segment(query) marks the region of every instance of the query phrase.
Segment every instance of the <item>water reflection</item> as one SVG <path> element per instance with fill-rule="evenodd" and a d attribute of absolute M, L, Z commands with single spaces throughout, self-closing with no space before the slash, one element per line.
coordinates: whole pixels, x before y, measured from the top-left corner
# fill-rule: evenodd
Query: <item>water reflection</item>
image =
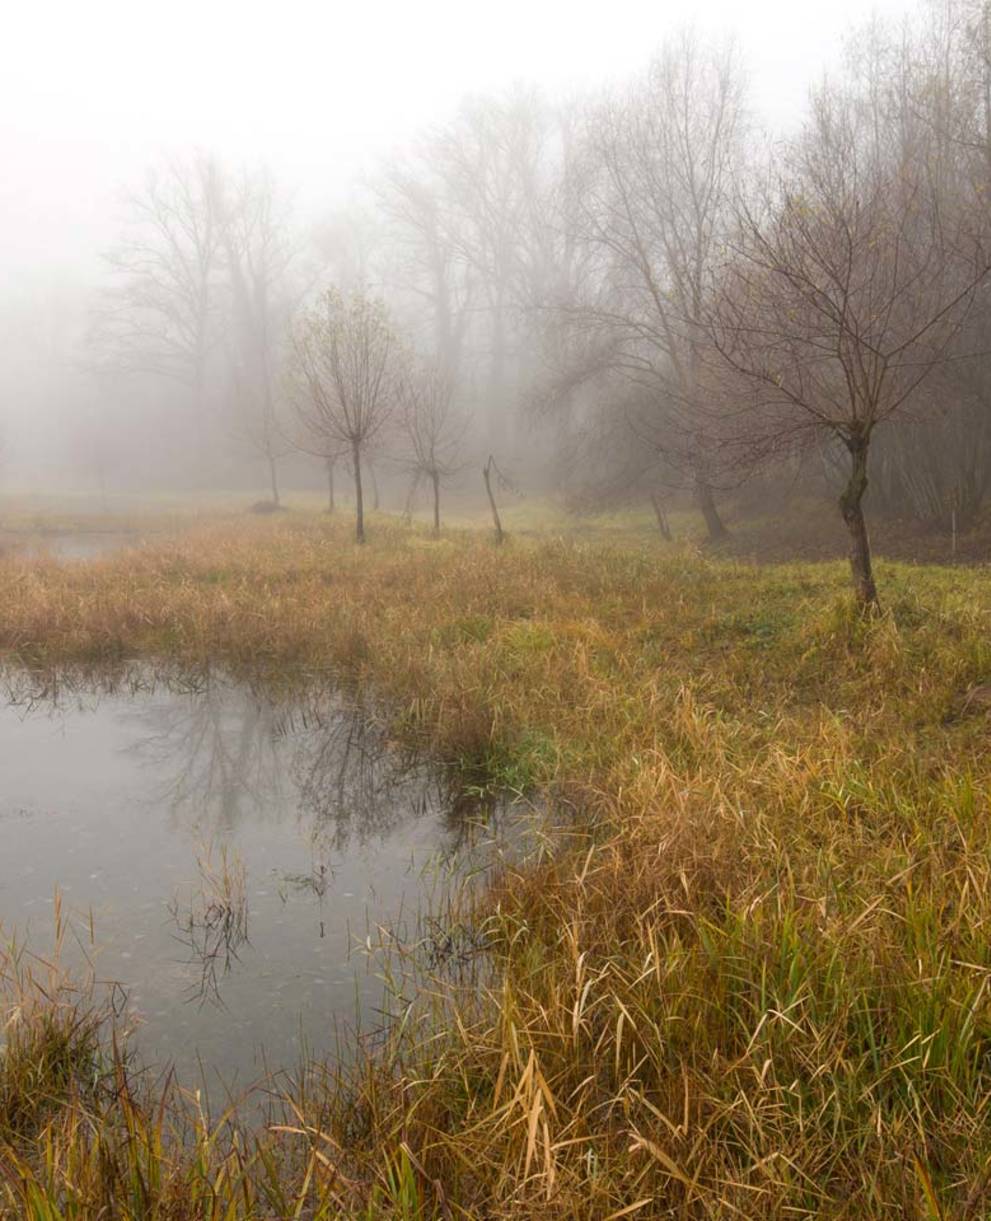
<path fill-rule="evenodd" d="M 163 683 L 144 670 L 132 670 L 101 690 L 15 675 L 0 713 L 0 839 L 0 924 L 24 930 L 44 950 L 46 914 L 56 884 L 77 915 L 82 943 L 91 920 L 95 938 L 84 947 L 102 980 L 118 980 L 128 991 L 139 1047 L 148 1058 L 190 1071 L 201 1060 L 230 1078 L 250 1076 L 263 1062 L 291 1064 L 303 1045 L 326 1046 L 335 1023 L 378 1006 L 382 986 L 351 953 L 355 943 L 381 925 L 408 939 L 422 900 L 437 885 L 436 861 L 457 855 L 467 822 L 440 775 L 394 747 L 366 706 L 333 693 L 277 700 L 250 686 L 208 673 Z M 458 955 L 465 947 L 444 947 L 438 936 L 438 952 Z"/>
<path fill-rule="evenodd" d="M 227 837 L 244 818 L 278 818 L 291 809 L 317 851 L 345 851 L 353 840 L 360 844 L 388 835 L 400 822 L 454 800 L 442 792 L 438 772 L 392 744 L 361 701 L 332 692 L 279 704 L 254 689 L 213 676 L 183 690 L 186 698 L 148 704 L 135 718 L 147 731 L 132 749 L 160 786 L 153 792 L 152 801 L 167 804 L 174 818 L 209 839 Z"/>
<path fill-rule="evenodd" d="M 49 531 L 35 534 L 24 532 L 0 531 L 0 552 L 11 551 L 32 557 L 45 556 L 64 562 L 85 561 L 111 555 L 126 548 L 140 545 L 143 540 L 141 536 L 129 531 L 117 530 L 95 531 Z"/>
<path fill-rule="evenodd" d="M 285 744 L 288 736 L 277 733 L 275 708 L 254 692 L 222 678 L 204 679 L 167 700 L 153 699 L 132 713 L 135 726 L 143 731 L 129 749 L 149 775 L 148 803 L 167 807 L 175 821 L 208 838 L 229 836 L 245 817 L 275 818 L 285 811 L 287 803 Z"/>

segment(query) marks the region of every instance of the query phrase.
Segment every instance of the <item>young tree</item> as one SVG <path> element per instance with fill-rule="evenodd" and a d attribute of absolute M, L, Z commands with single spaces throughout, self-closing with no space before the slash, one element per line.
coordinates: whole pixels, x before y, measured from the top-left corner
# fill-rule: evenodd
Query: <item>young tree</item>
<path fill-rule="evenodd" d="M 400 372 L 400 347 L 383 302 L 358 290 L 345 297 L 330 288 L 294 327 L 289 373 L 290 396 L 302 424 L 310 436 L 322 438 L 325 456 L 344 448 L 351 456 L 356 502 L 356 539 L 361 544 L 365 539 L 361 463 L 368 450 L 390 420 L 395 409 L 397 380 Z"/>
<path fill-rule="evenodd" d="M 743 210 L 736 249 L 721 273 L 712 316 L 714 341 L 730 369 L 744 380 L 715 428 L 729 452 L 758 461 L 827 436 L 849 455 L 848 477 L 838 503 L 850 536 L 851 569 L 858 602 L 872 608 L 878 600 L 863 509 L 870 448 L 876 429 L 933 409 L 920 398 L 920 387 L 947 361 L 988 264 L 961 222 L 966 212 L 942 199 L 923 160 L 877 139 L 870 113 L 840 92 L 825 90 L 817 97 L 809 126 L 792 151 L 792 166 L 760 213 Z"/>
<path fill-rule="evenodd" d="M 467 425 L 467 417 L 455 404 L 453 379 L 439 366 L 412 362 L 400 382 L 401 422 L 410 451 L 409 464 L 416 478 L 427 478 L 432 486 L 434 534 L 440 531 L 440 488 L 442 483 L 459 469 L 461 452 Z"/>
<path fill-rule="evenodd" d="M 495 542 L 499 546 L 506 540 L 492 486 L 492 478 L 494 474 L 499 479 L 501 476 L 493 456 L 489 455 L 482 472 L 483 480 L 492 515 L 495 534 Z"/>

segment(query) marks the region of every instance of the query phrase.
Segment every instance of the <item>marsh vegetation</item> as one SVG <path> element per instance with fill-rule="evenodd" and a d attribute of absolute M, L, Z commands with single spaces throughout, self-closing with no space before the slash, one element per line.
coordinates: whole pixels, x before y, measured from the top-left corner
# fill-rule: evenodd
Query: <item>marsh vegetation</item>
<path fill-rule="evenodd" d="M 44 983 L 22 949 L 6 962 L 12 1033 L 4 1056 L 6 1196 L 11 1214 L 83 1215 L 110 1202 L 123 1215 L 355 1216 L 532 1215 L 816 1215 L 855 1207 L 869 1214 L 980 1216 L 986 1194 L 988 826 L 989 770 L 985 705 L 967 696 L 988 680 L 987 572 L 880 563 L 888 608 L 865 620 L 849 601 L 841 562 L 762 567 L 705 554 L 630 523 L 574 539 L 510 535 L 502 548 L 478 531 L 431 533 L 378 519 L 365 547 L 355 548 L 346 525 L 299 513 L 277 520 L 199 525 L 176 541 L 81 565 L 12 556 L 0 561 L 10 598 L 1 631 L 8 660 L 40 670 L 110 666 L 141 655 L 184 668 L 211 665 L 357 690 L 379 710 L 390 737 L 453 767 L 465 789 L 545 793 L 562 832 L 521 864 L 505 860 L 464 909 L 448 903 L 421 939 L 393 939 L 384 969 L 407 1000 L 373 1039 L 333 1049 L 310 1042 L 310 1067 L 280 1079 L 269 1124 L 203 1111 L 175 1083 L 128 1076 L 108 1036 L 117 1018 L 62 979 Z M 287 867 L 282 888 L 306 906 L 328 901 L 321 872 L 310 863 Z M 214 855 L 209 882 L 193 893 L 210 906 L 223 863 Z M 452 970 L 482 953 L 485 970 Z"/>

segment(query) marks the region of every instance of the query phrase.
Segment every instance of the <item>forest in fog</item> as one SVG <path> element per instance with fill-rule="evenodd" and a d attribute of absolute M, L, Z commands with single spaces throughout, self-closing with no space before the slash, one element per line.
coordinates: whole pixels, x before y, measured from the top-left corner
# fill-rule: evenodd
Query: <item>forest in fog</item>
<path fill-rule="evenodd" d="M 2 395 L 35 422 L 51 465 L 77 488 L 242 488 L 277 505 L 285 487 L 324 488 L 329 501 L 363 481 L 366 502 L 388 487 L 391 508 L 439 506 L 446 488 L 480 488 L 483 461 L 515 487 L 559 493 L 576 510 L 654 499 L 662 529 L 666 504 L 692 497 L 713 539 L 725 530 L 720 501 L 746 485 L 773 513 L 797 484 L 838 498 L 859 564 L 860 595 L 872 598 L 863 509 L 899 516 L 945 532 L 967 529 L 981 513 L 991 481 L 991 305 L 987 277 L 991 245 L 991 24 L 984 4 L 963 0 L 924 8 L 911 26 L 873 22 L 851 33 L 844 62 L 811 87 L 807 112 L 788 134 L 763 130 L 752 115 L 746 67 L 734 44 L 685 31 L 669 38 L 632 79 L 562 99 L 527 84 L 471 98 L 352 186 L 348 204 L 303 218 L 291 183 L 207 149 L 159 160 L 126 189 L 115 240 L 102 253 L 98 280 L 66 282 L 32 298 L 8 289 L 3 301 Z M 16 478 L 24 437 L 7 435 L 4 474 Z"/>

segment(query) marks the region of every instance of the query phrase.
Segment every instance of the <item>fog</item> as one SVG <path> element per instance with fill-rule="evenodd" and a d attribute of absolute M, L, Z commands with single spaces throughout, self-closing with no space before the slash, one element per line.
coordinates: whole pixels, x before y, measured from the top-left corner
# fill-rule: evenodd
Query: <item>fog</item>
<path fill-rule="evenodd" d="M 381 298 L 406 355 L 418 366 L 444 364 L 460 438 L 442 473 L 457 486 L 463 465 L 491 451 L 516 480 L 589 492 L 579 443 L 609 433 L 621 473 L 640 429 L 617 439 L 616 421 L 636 418 L 648 387 L 617 358 L 605 383 L 562 371 L 563 317 L 584 295 L 562 304 L 560 288 L 596 241 L 584 220 L 569 234 L 563 213 L 538 215 L 549 199 L 560 205 L 561 168 L 571 155 L 586 158 L 590 114 L 643 79 L 651 59 L 682 39 L 689 23 L 700 56 L 735 45 L 746 162 L 767 158 L 807 120 L 809 89 L 838 72 L 866 17 L 856 0 L 812 6 L 789 3 L 616 4 L 388 5 L 180 3 L 163 10 L 104 0 L 93 6 L 43 3 L 7 12 L 0 70 L 0 487 L 6 493 L 76 491 L 108 495 L 140 489 L 228 490 L 278 498 L 281 490 L 323 488 L 327 438 L 335 428 L 302 419 L 293 398 L 290 352 L 294 327 L 326 290 Z M 146 227 L 150 190 L 166 209 L 207 165 L 218 177 L 217 200 L 228 235 L 216 245 L 209 327 L 196 371 L 176 368 L 179 349 L 148 355 L 175 320 L 160 300 L 149 302 L 145 242 L 170 239 Z M 398 508 L 413 476 L 430 472 L 412 451 L 397 408 L 362 448 Z M 661 484 L 679 489 L 677 427 L 667 422 L 663 441 L 651 434 Z M 480 212 L 499 198 L 502 171 L 511 191 L 533 194 L 485 222 L 494 238 L 486 252 Z M 491 191 L 471 197 L 472 156 L 491 166 L 486 141 L 496 150 Z M 897 44 L 901 21 L 921 10 L 898 0 L 875 7 Z M 446 322 L 439 324 L 434 238 L 443 245 Z M 517 240 L 525 250 L 509 272 L 494 265 Z M 265 302 L 235 282 L 234 266 L 264 288 Z M 424 237 L 431 206 L 443 217 L 443 234 Z M 559 412 L 561 378 L 583 383 Z M 670 352 L 647 362 L 663 382 Z M 518 270 L 535 272 L 521 288 Z"/>
<path fill-rule="evenodd" d="M 991 645 L 991 0 L 742 0 L 256 1 L 21 0 L 0 23 L 0 569 L 5 579 L 0 747 L 0 1216 L 49 1217 L 718 1217 L 991 1217 Z"/>

